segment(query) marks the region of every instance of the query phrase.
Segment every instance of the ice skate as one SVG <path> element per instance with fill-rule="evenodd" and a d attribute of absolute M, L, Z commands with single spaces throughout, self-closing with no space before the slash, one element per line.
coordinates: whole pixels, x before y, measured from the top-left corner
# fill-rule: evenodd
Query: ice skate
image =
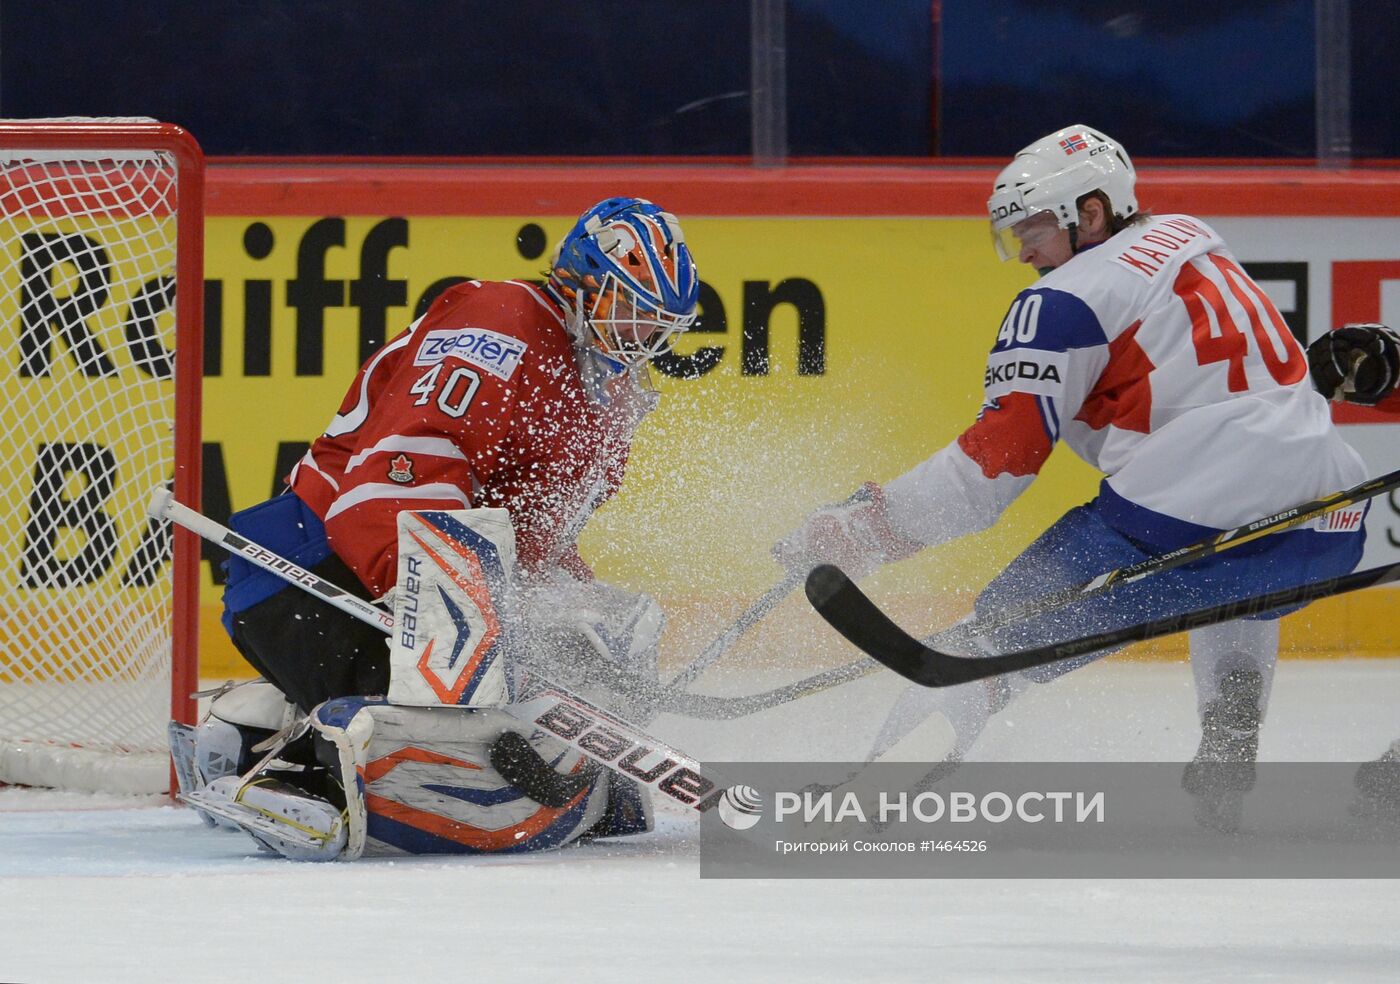
<path fill-rule="evenodd" d="M 1262 676 L 1256 671 L 1233 671 L 1222 680 L 1219 697 L 1208 704 L 1202 716 L 1202 738 L 1194 759 L 1184 768 L 1181 786 L 1196 799 L 1195 818 L 1203 826 L 1226 832 L 1236 832 L 1240 826 L 1244 794 L 1254 786 L 1258 739 L 1261 716 L 1259 707 L 1262 689 Z"/>
<path fill-rule="evenodd" d="M 1349 811 L 1356 817 L 1400 824 L 1400 738 L 1375 760 L 1361 764 L 1357 770 L 1354 781 L 1356 794 Z"/>

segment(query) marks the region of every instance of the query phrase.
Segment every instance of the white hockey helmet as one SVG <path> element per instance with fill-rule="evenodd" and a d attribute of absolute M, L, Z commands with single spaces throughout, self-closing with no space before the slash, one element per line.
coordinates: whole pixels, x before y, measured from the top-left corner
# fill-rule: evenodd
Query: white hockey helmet
<path fill-rule="evenodd" d="M 1010 230 L 1019 223 L 1041 212 L 1053 212 L 1061 229 L 1078 223 L 1078 198 L 1097 189 L 1108 197 L 1113 213 L 1124 220 L 1139 212 L 1134 190 L 1135 170 L 1126 152 L 1108 136 L 1081 124 L 1063 128 L 1023 148 L 997 176 L 988 206 L 993 243 L 1003 262 L 1019 255 L 1019 246 Z"/>

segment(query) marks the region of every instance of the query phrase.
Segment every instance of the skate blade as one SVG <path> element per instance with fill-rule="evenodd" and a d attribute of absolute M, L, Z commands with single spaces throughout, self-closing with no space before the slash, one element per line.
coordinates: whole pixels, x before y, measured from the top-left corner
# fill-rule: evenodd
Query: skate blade
<path fill-rule="evenodd" d="M 338 847 L 327 857 L 343 824 L 329 835 L 315 835 L 220 796 L 211 796 L 201 791 L 189 794 L 180 793 L 179 798 L 199 810 L 205 811 L 247 833 L 263 847 L 285 857 L 310 860 L 330 859 L 340 852 Z"/>

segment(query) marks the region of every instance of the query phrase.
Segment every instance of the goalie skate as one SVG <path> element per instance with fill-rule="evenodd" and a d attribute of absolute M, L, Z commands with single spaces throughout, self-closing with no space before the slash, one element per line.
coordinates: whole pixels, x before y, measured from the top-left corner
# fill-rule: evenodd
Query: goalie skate
<path fill-rule="evenodd" d="M 276 780 L 260 779 L 247 783 L 235 775 L 214 780 L 202 791 L 180 795 L 182 800 L 245 831 L 264 849 L 294 860 L 329 861 L 339 856 L 348 841 L 344 812 L 329 803 Z"/>

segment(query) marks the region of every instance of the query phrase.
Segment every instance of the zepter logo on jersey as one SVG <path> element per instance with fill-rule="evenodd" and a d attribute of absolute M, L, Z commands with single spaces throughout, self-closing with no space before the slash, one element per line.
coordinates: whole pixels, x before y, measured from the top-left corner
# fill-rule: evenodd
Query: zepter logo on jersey
<path fill-rule="evenodd" d="M 992 237 L 997 254 L 1004 262 L 1018 255 L 1021 249 L 1016 227 L 1042 213 L 1053 213 L 1059 228 L 1067 228 L 1078 220 L 1078 200 L 1087 193 L 1100 190 L 1108 197 L 1114 214 L 1125 220 L 1139 211 L 1135 193 L 1135 171 L 1126 152 L 1107 136 L 1082 124 L 1061 129 L 1020 150 L 996 178 L 988 206 Z"/>
<path fill-rule="evenodd" d="M 424 337 L 414 357 L 414 365 L 421 366 L 436 364 L 449 357 L 456 358 L 483 369 L 503 380 L 509 380 L 519 365 L 528 347 L 526 343 L 516 338 L 483 328 L 466 327 L 458 329 L 440 329 L 428 332 Z"/>

